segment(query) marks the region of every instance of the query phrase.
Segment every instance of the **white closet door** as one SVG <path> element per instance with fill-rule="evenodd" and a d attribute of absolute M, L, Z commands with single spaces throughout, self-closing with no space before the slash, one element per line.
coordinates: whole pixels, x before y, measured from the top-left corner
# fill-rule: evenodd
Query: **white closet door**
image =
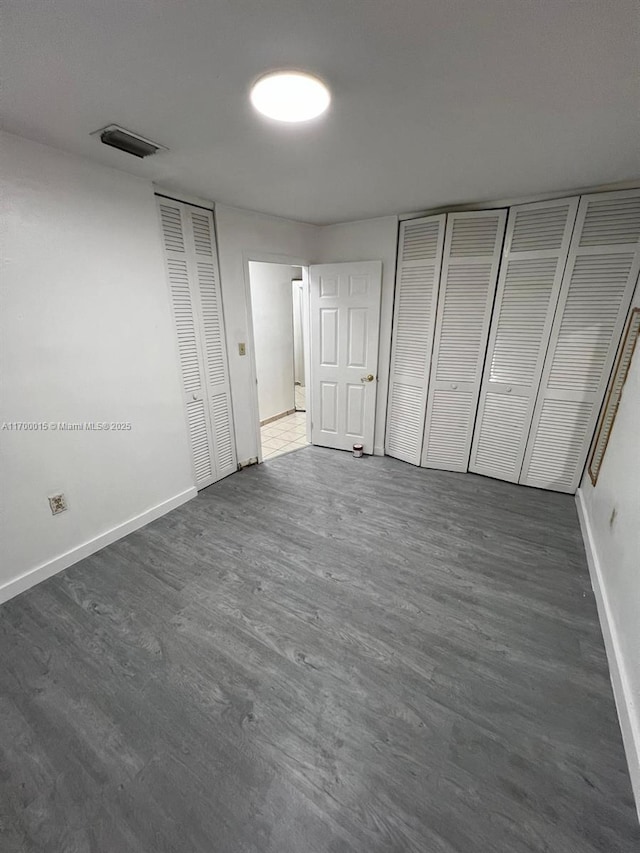
<path fill-rule="evenodd" d="M 578 206 L 578 197 L 516 206 L 510 209 L 482 383 L 469 467 L 470 471 L 514 482 L 519 479 L 539 383 Z"/>
<path fill-rule="evenodd" d="M 385 450 L 388 455 L 419 465 L 423 438 L 428 383 L 444 238 L 445 214 L 401 222 L 397 271 Z"/>
<path fill-rule="evenodd" d="M 165 260 L 178 346 L 181 374 L 195 485 L 200 489 L 236 470 L 224 333 L 219 288 L 212 215 L 207 211 L 158 196 L 158 204 L 165 251 Z"/>
<path fill-rule="evenodd" d="M 482 371 L 507 215 L 504 210 L 448 214 L 429 386 L 422 460 L 422 466 L 455 471 L 467 471 Z"/>
<path fill-rule="evenodd" d="M 184 207 L 193 242 L 195 280 L 199 303 L 208 405 L 213 436 L 213 445 L 216 479 L 220 479 L 237 470 L 237 463 L 233 428 L 230 387 L 221 296 L 214 231 L 213 216 L 209 211 L 185 205 Z"/>
<path fill-rule="evenodd" d="M 580 480 L 586 457 L 640 268 L 640 189 L 582 196 L 538 396 L 520 482 L 524 484 L 565 492 L 575 492 Z"/>

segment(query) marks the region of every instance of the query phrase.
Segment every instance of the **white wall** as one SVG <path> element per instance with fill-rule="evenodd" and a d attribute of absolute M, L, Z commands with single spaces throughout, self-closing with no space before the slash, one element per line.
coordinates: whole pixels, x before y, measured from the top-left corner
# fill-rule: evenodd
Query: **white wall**
<path fill-rule="evenodd" d="M 303 285 L 301 281 L 296 280 L 292 284 L 293 326 L 294 348 L 294 381 L 303 386 L 305 385 L 305 362 L 304 321 L 303 323 L 304 310 Z"/>
<path fill-rule="evenodd" d="M 301 265 L 315 261 L 318 226 L 303 224 L 221 205 L 216 205 L 216 219 L 221 280 L 224 307 L 238 459 L 241 464 L 258 456 L 259 437 L 257 427 L 258 413 L 254 407 L 252 359 L 248 356 L 239 356 L 237 343 L 249 341 L 248 310 L 249 298 L 248 261 L 254 260 Z"/>
<path fill-rule="evenodd" d="M 131 422 L 131 431 L 0 431 L 3 504 L 0 601 L 18 592 L 188 498 L 194 493 L 170 312 L 153 190 L 150 183 L 12 135 L 2 134 L 0 164 L 3 206 L 3 265 L 1 287 L 2 382 L 0 422 Z M 52 517 L 46 497 L 60 490 L 67 494 L 70 510 Z"/>
<path fill-rule="evenodd" d="M 398 221 L 396 216 L 326 226 L 320 229 L 317 261 L 321 263 L 374 260 L 382 260 L 382 287 L 378 367 L 377 374 L 378 379 L 374 447 L 375 454 L 383 455 L 390 360 Z"/>
<path fill-rule="evenodd" d="M 250 262 L 250 283 L 257 379 L 259 414 L 261 422 L 294 409 L 294 351 L 292 281 L 293 268 L 288 265 Z"/>
<path fill-rule="evenodd" d="M 640 815 L 640 351 L 636 350 L 596 486 L 592 486 L 588 473 L 584 476 L 577 497 L 596 597 L 608 655 L 613 686 L 638 810 Z M 638 296 L 635 305 L 640 305 Z"/>
<path fill-rule="evenodd" d="M 53 422 L 116 421 L 132 423 L 131 432 L 75 431 L 0 432 L 0 447 L 3 489 L 12 499 L 3 501 L 0 601 L 57 571 L 176 505 L 194 493 L 172 324 L 152 185 L 148 182 L 9 134 L 3 134 L 0 170 L 4 208 L 2 303 L 3 376 L 1 421 Z M 238 355 L 238 342 L 248 342 L 249 295 L 248 264 L 251 259 L 289 264 L 374 259 L 383 259 L 382 323 L 380 345 L 376 450 L 382 453 L 388 372 L 397 222 L 395 217 L 322 228 L 218 205 L 216 217 L 238 456 L 241 463 L 259 455 L 252 359 Z M 68 496 L 70 511 L 51 517 L 46 496 L 60 490 Z"/>

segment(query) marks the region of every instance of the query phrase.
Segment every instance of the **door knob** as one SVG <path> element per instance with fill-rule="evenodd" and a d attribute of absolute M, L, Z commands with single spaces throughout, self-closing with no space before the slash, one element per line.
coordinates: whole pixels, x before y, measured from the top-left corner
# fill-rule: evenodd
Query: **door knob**
<path fill-rule="evenodd" d="M 361 382 L 370 382 L 374 381 L 375 377 L 373 374 L 368 374 L 367 376 L 361 377 Z"/>
<path fill-rule="evenodd" d="M 193 400 L 197 400 L 198 399 L 198 395 L 195 391 L 192 395 Z"/>

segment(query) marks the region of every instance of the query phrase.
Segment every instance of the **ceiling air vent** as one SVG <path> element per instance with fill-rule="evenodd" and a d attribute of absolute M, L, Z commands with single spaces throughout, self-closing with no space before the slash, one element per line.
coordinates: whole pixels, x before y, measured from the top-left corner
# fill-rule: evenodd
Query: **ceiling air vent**
<path fill-rule="evenodd" d="M 99 137 L 104 144 L 118 149 L 139 158 L 144 158 L 154 154 L 159 151 L 168 149 L 141 136 L 116 125 L 112 124 L 95 131 L 90 135 Z"/>

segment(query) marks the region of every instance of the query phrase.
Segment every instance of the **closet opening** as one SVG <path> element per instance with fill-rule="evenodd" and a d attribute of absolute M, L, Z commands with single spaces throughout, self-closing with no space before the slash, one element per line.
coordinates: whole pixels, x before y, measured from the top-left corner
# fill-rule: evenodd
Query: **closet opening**
<path fill-rule="evenodd" d="M 259 461 L 266 461 L 307 446 L 309 414 L 307 332 L 308 301 L 306 268 L 290 264 L 256 261 L 249 261 L 249 283 L 251 306 L 259 430 L 261 452 Z"/>

